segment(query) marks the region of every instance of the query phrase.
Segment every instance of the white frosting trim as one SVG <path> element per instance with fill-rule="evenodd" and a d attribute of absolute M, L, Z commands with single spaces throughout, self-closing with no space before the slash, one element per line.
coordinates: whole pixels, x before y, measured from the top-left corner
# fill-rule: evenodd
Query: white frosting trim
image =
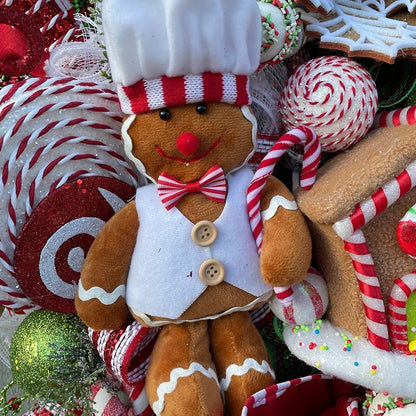
<path fill-rule="evenodd" d="M 172 393 L 176 389 L 179 378 L 188 377 L 192 375 L 197 372 L 199 372 L 204 375 L 208 378 L 214 379 L 218 386 L 218 382 L 216 372 L 212 368 L 206 369 L 201 364 L 196 362 L 192 362 L 188 369 L 180 368 L 176 368 L 171 371 L 170 376 L 170 381 L 161 383 L 158 387 L 157 392 L 158 400 L 153 403 L 152 408 L 156 415 L 160 415 L 163 410 L 165 405 L 165 395 Z"/>
<path fill-rule="evenodd" d="M 275 195 L 270 202 L 270 203 L 269 207 L 261 212 L 262 221 L 264 222 L 267 220 L 271 219 L 277 212 L 279 207 L 283 207 L 284 209 L 291 210 L 297 210 L 298 208 L 296 201 L 291 201 L 280 195 Z"/>
<path fill-rule="evenodd" d="M 241 376 L 247 374 L 249 370 L 253 369 L 261 373 L 270 373 L 274 379 L 275 375 L 274 372 L 270 367 L 269 363 L 267 361 L 263 360 L 261 364 L 253 358 L 247 358 L 242 365 L 231 364 L 226 370 L 226 374 L 225 378 L 221 379 L 220 383 L 221 391 L 227 391 L 231 382 L 231 378 L 234 376 Z"/>
<path fill-rule="evenodd" d="M 93 299 L 97 299 L 103 304 L 108 306 L 116 302 L 119 297 L 125 298 L 126 285 L 120 285 L 114 289 L 114 291 L 110 293 L 104 290 L 103 288 L 95 286 L 87 290 L 83 286 L 80 279 L 78 290 L 78 296 L 81 301 L 86 302 Z"/>

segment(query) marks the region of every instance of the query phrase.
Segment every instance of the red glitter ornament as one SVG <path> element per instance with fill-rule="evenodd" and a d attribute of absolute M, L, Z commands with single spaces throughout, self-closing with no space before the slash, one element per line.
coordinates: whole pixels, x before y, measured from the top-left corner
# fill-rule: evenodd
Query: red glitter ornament
<path fill-rule="evenodd" d="M 75 313 L 74 300 L 81 269 L 86 253 L 105 222 L 133 196 L 135 191 L 133 187 L 116 179 L 104 177 L 91 177 L 66 184 L 51 193 L 37 205 L 18 237 L 14 257 L 16 279 L 26 296 L 43 308 L 61 313 Z"/>
<path fill-rule="evenodd" d="M 0 36 L 0 72 L 10 76 L 17 76 L 29 73 L 39 65 L 43 57 L 44 44 L 43 37 L 36 22 L 24 13 L 12 7 L 4 6 L 0 6 L 0 24 L 2 28 L 2 33 L 9 36 Z"/>

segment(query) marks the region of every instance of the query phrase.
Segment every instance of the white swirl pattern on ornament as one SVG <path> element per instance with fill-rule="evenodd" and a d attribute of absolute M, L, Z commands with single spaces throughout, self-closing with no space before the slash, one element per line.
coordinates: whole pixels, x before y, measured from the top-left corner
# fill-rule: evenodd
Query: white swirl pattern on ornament
<path fill-rule="evenodd" d="M 7 86 L 0 91 L 0 122 L 2 134 L 0 138 L 0 169 L 2 173 L 0 183 L 0 303 L 20 313 L 35 307 L 23 294 L 14 276 L 13 258 L 16 239 L 28 217 L 39 202 L 58 187 L 76 179 L 92 176 L 114 177 L 137 188 L 137 174 L 125 159 L 119 133 L 121 127 L 122 115 L 119 108 L 116 93 L 96 83 L 79 81 L 67 78 L 32 78 L 20 83 Z"/>
<path fill-rule="evenodd" d="M 329 56 L 312 59 L 301 65 L 289 79 L 283 92 L 279 106 L 284 127 L 287 131 L 300 125 L 306 126 L 314 130 L 318 137 L 324 152 L 335 152 L 344 150 L 362 138 L 368 131 L 373 123 L 378 103 L 378 99 L 376 86 L 370 74 L 361 66 L 351 59 L 337 56 Z"/>

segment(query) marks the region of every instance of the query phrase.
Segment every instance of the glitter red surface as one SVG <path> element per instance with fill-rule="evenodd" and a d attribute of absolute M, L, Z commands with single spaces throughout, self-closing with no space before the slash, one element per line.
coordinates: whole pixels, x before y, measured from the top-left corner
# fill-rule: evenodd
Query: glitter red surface
<path fill-rule="evenodd" d="M 10 76 L 17 76 L 26 74 L 30 74 L 34 76 L 41 76 L 45 75 L 43 68 L 44 63 L 49 54 L 46 50 L 56 41 L 66 35 L 68 31 L 75 26 L 74 13 L 73 9 L 69 10 L 66 15 L 62 15 L 49 30 L 41 30 L 46 26 L 62 11 L 53 0 L 45 4 L 36 12 L 32 14 L 26 14 L 35 4 L 36 0 L 14 0 L 11 6 L 0 6 L 0 74 Z M 17 28 L 25 39 L 5 28 L 1 29 L 1 25 L 5 25 Z M 6 53 L 8 49 L 14 50 L 16 54 Z"/>
<path fill-rule="evenodd" d="M 102 194 L 103 189 L 111 193 L 125 202 L 133 196 L 135 192 L 134 188 L 127 184 L 113 178 L 97 177 L 92 177 L 64 185 L 52 193 L 39 203 L 26 223 L 17 239 L 14 262 L 16 278 L 23 291 L 31 300 L 45 309 L 63 313 L 75 313 L 74 299 L 60 296 L 59 291 L 64 291 L 68 284 L 72 285 L 79 281 L 80 273 L 71 267 L 70 255 L 76 253 L 85 255 L 94 240 L 93 236 L 85 231 L 96 218 L 106 222 L 114 215 L 114 210 Z M 50 262 L 50 256 L 54 256 L 51 273 L 45 274 L 45 270 L 51 270 Z M 86 225 L 82 228 L 83 221 L 87 221 Z M 52 244 L 55 251 L 49 250 Z M 83 257 L 76 260 L 83 262 Z M 58 288 L 55 292 L 51 287 Z"/>
<path fill-rule="evenodd" d="M 40 32 L 40 28 L 37 23 L 23 12 L 11 7 L 3 6 L 0 9 L 0 25 L 5 25 L 6 27 L 3 26 L 3 34 L 7 33 L 9 37 L 0 37 L 0 72 L 10 76 L 13 75 L 17 76 L 29 73 L 39 65 L 43 57 L 44 42 L 42 34 Z M 7 29 L 8 25 L 16 30 L 11 31 Z M 15 49 L 15 54 L 9 53 L 10 49 Z"/>

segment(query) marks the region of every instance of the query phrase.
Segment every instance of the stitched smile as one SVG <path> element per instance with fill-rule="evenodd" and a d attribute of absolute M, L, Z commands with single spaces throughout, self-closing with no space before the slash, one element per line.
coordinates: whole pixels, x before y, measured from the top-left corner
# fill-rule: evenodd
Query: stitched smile
<path fill-rule="evenodd" d="M 201 155 L 197 157 L 191 159 L 187 159 L 174 156 L 167 155 L 163 150 L 162 148 L 156 145 L 156 149 L 159 153 L 162 156 L 167 159 L 172 160 L 183 163 L 191 163 L 202 159 L 208 155 L 212 150 L 216 148 L 219 143 L 221 139 L 218 139 L 218 140 L 214 142 L 208 150 Z"/>

